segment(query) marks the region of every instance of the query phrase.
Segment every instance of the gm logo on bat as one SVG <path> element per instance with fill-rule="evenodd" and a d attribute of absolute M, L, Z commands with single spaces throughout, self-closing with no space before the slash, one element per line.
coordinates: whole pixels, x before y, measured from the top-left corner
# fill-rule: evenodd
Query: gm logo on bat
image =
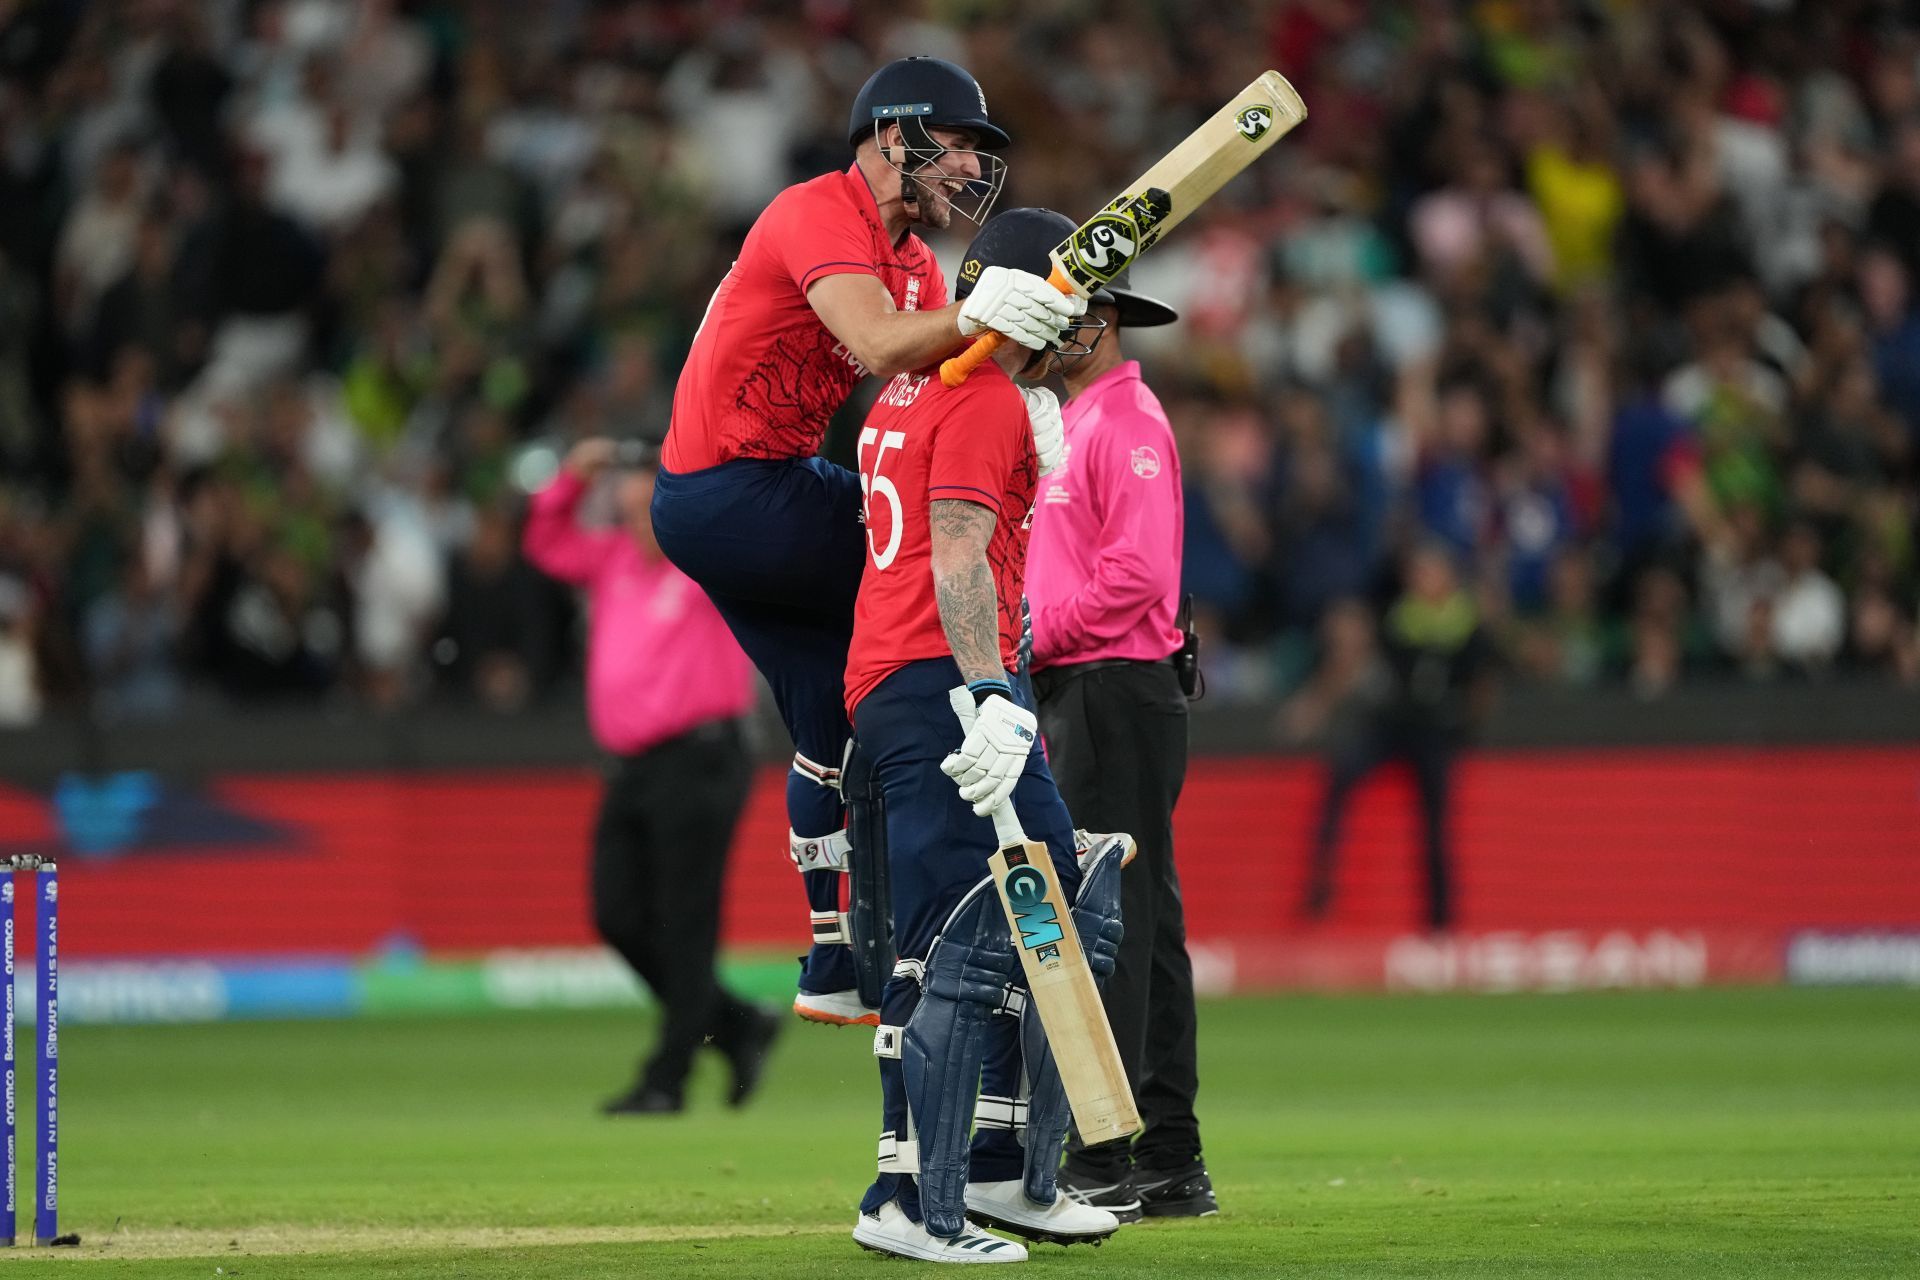
<path fill-rule="evenodd" d="M 1004 894 L 1012 908 L 1022 947 L 1043 960 L 1058 959 L 1063 930 L 1054 907 L 1046 898 L 1046 880 L 1034 867 L 1024 865 L 1010 869 L 1003 881 Z"/>
<path fill-rule="evenodd" d="M 1237 130 L 1249 141 L 1256 141 L 1270 128 L 1272 121 L 1272 114 L 1269 108 L 1259 105 L 1253 105 L 1242 110 L 1236 117 Z"/>

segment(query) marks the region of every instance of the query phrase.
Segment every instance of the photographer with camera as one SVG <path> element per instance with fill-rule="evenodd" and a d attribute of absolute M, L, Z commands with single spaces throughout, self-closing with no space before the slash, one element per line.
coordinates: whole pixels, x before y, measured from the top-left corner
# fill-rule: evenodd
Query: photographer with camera
<path fill-rule="evenodd" d="M 772 1016 L 722 988 L 715 969 L 724 870 L 752 771 L 740 724 L 754 700 L 751 666 L 705 593 L 662 556 L 648 515 L 659 452 L 650 442 L 590 438 L 572 447 L 556 480 L 532 497 L 523 541 L 526 555 L 542 572 L 585 590 L 590 621 L 587 662 L 588 713 L 596 740 L 610 755 L 605 794 L 593 837 L 592 899 L 597 930 L 650 988 L 663 1010 L 658 1043 L 630 1090 L 604 1104 L 608 1114 L 674 1113 L 684 1106 L 684 1086 L 698 1048 L 719 1050 L 733 1070 L 730 1104 L 738 1106 L 753 1092 L 779 1024 Z M 578 510 L 597 480 L 614 473 L 619 527 L 592 529 L 578 523 Z"/>

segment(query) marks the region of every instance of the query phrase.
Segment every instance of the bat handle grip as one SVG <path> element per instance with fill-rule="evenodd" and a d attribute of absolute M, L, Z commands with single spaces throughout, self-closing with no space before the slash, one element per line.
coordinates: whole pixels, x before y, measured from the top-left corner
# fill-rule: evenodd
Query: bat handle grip
<path fill-rule="evenodd" d="M 940 375 L 943 385 L 953 389 L 964 383 L 979 366 L 987 361 L 1006 339 L 1000 333 L 989 331 L 975 340 L 970 346 L 959 354 L 943 362 L 940 367 Z"/>
<path fill-rule="evenodd" d="M 940 364 L 940 374 L 943 385 L 949 388 L 955 388 L 963 384 L 974 371 L 994 354 L 1006 340 L 999 332 L 989 331 L 978 338 L 966 350 Z M 1056 264 L 1047 281 L 1063 294 L 1071 294 L 1075 291 L 1072 282 Z"/>
<path fill-rule="evenodd" d="M 991 815 L 999 844 L 1004 847 L 1026 843 L 1026 838 L 1010 799 L 995 807 Z M 963 684 L 949 690 L 949 702 L 963 728 L 970 729 L 977 713 L 972 695 Z"/>
<path fill-rule="evenodd" d="M 1001 847 L 1021 845 L 1027 843 L 1027 839 L 1010 798 L 996 807 L 992 812 L 992 817 L 998 842 Z"/>

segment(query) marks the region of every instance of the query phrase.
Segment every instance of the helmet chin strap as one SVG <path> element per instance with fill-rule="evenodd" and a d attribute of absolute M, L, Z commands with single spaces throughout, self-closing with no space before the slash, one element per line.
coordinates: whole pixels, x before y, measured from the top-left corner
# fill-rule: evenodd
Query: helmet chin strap
<path fill-rule="evenodd" d="M 919 221 L 920 217 L 917 183 L 913 175 L 904 168 L 898 168 L 900 184 L 900 199 L 905 213 L 910 221 Z"/>

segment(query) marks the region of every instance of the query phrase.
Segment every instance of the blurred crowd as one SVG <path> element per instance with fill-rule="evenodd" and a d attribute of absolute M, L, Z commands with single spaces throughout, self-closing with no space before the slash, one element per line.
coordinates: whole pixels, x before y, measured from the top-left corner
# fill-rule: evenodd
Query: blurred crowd
<path fill-rule="evenodd" d="M 1411 547 L 1445 547 L 1510 679 L 1661 691 L 1690 678 L 1920 680 L 1915 597 L 1920 428 L 1920 9 L 1894 0 L 847 0 L 600 3 L 596 0 L 17 0 L 0 4 L 0 725 L 65 704 L 112 716 L 165 716 L 196 700 L 349 699 L 387 708 L 440 697 L 510 710 L 550 694 L 574 669 L 575 604 L 519 556 L 524 500 L 573 439 L 662 431 L 679 360 L 747 224 L 783 185 L 846 164 L 845 106 L 874 65 L 912 52 L 948 56 L 973 70 L 1015 142 L 1006 202 L 1090 212 L 1267 65 L 1283 68 L 1311 105 L 1309 122 L 1138 265 L 1134 285 L 1180 306 L 1184 322 L 1134 340 L 1181 436 L 1189 509 L 1185 574 L 1207 631 L 1214 696 L 1257 700 L 1299 687 L 1326 648 L 1364 643 Z"/>

